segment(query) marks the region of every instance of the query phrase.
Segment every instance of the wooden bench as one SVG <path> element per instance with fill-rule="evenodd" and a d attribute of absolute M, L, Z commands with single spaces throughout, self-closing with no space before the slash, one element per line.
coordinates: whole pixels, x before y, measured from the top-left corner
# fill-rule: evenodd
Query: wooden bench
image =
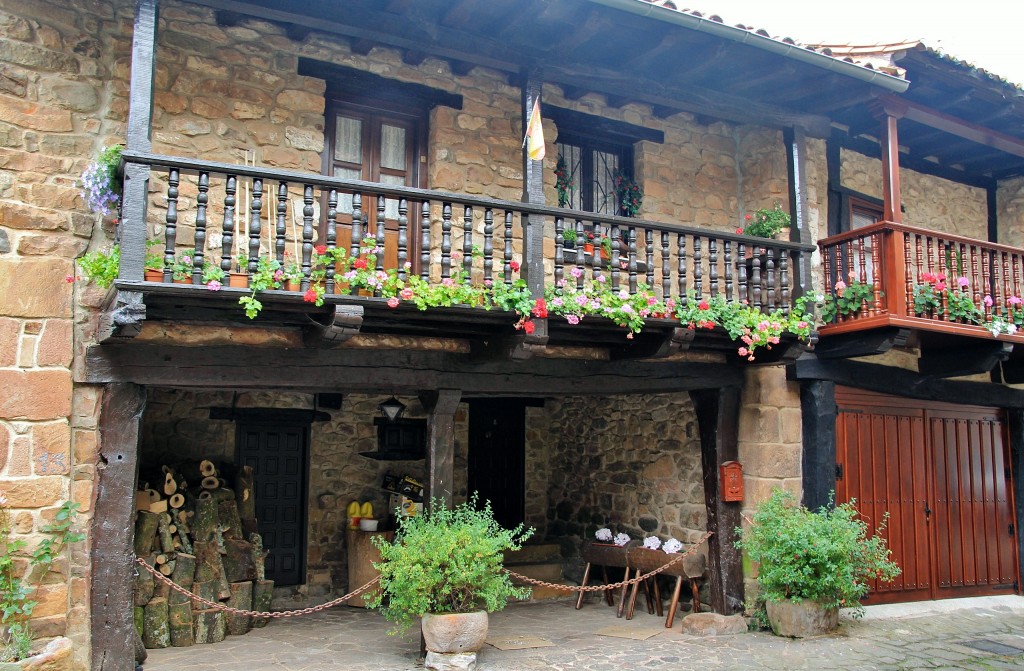
<path fill-rule="evenodd" d="M 699 612 L 700 608 L 699 593 L 697 579 L 702 577 L 706 571 L 707 559 L 703 553 L 698 551 L 665 570 L 660 574 L 677 577 L 665 626 L 671 629 L 678 607 L 683 579 L 690 581 L 694 612 Z M 639 546 L 629 548 L 627 555 L 627 578 L 630 571 L 635 571 L 634 579 L 666 564 L 677 558 L 677 554 L 668 554 L 660 550 L 653 550 Z M 633 585 L 626 618 L 631 619 L 634 611 L 639 585 L 638 583 Z M 655 601 L 659 617 L 663 614 L 659 589 L 655 578 L 654 583 Z M 686 551 L 685 546 L 682 551 Z"/>
<path fill-rule="evenodd" d="M 586 564 L 581 586 L 587 586 L 592 566 L 601 566 L 604 583 L 611 584 L 608 575 L 608 567 L 624 569 L 624 575 L 628 576 L 630 572 L 627 557 L 630 548 L 635 547 L 640 542 L 634 540 L 624 546 L 618 546 L 611 544 L 591 542 L 582 548 L 581 555 Z M 622 617 L 626 600 L 627 585 L 622 585 L 620 601 L 617 611 L 617 617 Z M 577 610 L 581 609 L 586 592 L 581 591 L 578 596 L 576 606 Z M 604 590 L 605 598 L 609 606 L 613 605 L 613 598 L 611 590 Z"/>

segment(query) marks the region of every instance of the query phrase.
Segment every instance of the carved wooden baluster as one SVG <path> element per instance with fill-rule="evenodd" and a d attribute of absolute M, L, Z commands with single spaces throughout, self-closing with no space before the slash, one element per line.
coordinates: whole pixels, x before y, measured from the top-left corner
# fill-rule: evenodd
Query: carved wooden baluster
<path fill-rule="evenodd" d="M 386 240 L 386 198 L 382 195 L 378 195 L 377 200 L 377 217 L 375 234 L 376 262 L 375 270 L 380 271 L 384 271 L 384 263 Z M 375 295 L 379 295 L 379 290 L 375 290 Z"/>
<path fill-rule="evenodd" d="M 637 235 L 635 226 L 629 226 L 628 231 L 628 253 L 629 291 L 630 295 L 636 295 L 638 284 L 637 243 Z"/>
<path fill-rule="evenodd" d="M 709 237 L 708 246 L 708 258 L 709 274 L 708 274 L 710 293 L 711 296 L 717 296 L 719 288 L 718 249 L 717 238 L 713 237 Z"/>
<path fill-rule="evenodd" d="M 892 235 L 903 235 L 904 259 L 905 288 L 907 311 L 907 315 L 912 317 L 913 313 L 913 266 L 911 258 L 911 238 L 908 232 L 894 231 Z M 876 273 L 879 278 L 878 283 L 881 287 L 883 279 L 879 270 L 880 266 L 876 266 Z M 881 299 L 880 290 L 876 290 L 876 294 L 875 299 L 877 303 Z M 881 244 L 882 237 L 879 235 L 879 243 Z"/>
<path fill-rule="evenodd" d="M 924 265 L 925 261 L 923 254 L 922 237 L 920 234 L 914 233 L 915 263 L 914 262 L 915 276 L 915 283 L 921 283 L 921 275 L 923 271 L 928 270 Z"/>
<path fill-rule="evenodd" d="M 259 258 L 262 223 L 261 217 L 262 211 L 263 179 L 253 177 L 252 182 L 252 189 L 250 207 L 249 237 L 248 248 L 248 268 L 250 276 L 257 271 Z"/>
<path fill-rule="evenodd" d="M 362 194 L 355 191 L 352 195 L 352 216 L 350 248 L 350 259 L 358 258 L 360 254 L 363 234 L 362 227 L 363 216 L 362 207 Z"/>
<path fill-rule="evenodd" d="M 759 254 L 760 245 L 754 244 L 752 247 L 752 269 L 750 281 L 751 304 L 757 309 L 761 309 L 762 305 L 762 288 L 761 265 Z"/>
<path fill-rule="evenodd" d="M 473 230 L 473 208 L 467 204 L 464 209 L 463 228 L 463 248 L 462 252 L 463 274 L 464 276 L 463 281 L 467 284 L 471 283 L 471 278 L 473 258 L 473 244 L 472 240 Z"/>
<path fill-rule="evenodd" d="M 702 264 L 703 259 L 701 250 L 702 242 L 701 236 L 694 236 L 693 241 L 693 277 L 694 291 L 698 300 L 703 297 L 703 286 L 702 277 L 703 273 Z"/>
<path fill-rule="evenodd" d="M 774 246 L 768 246 L 766 249 L 767 258 L 766 263 L 766 276 L 765 280 L 767 287 L 767 298 L 766 303 L 770 309 L 774 309 L 778 307 L 776 302 L 775 251 Z"/>
<path fill-rule="evenodd" d="M 493 213 L 492 208 L 486 207 L 484 213 L 484 235 L 483 258 L 483 279 L 493 281 Z"/>
<path fill-rule="evenodd" d="M 554 271 L 554 279 L 557 287 L 561 284 L 564 279 L 564 272 L 563 268 L 564 262 L 564 255 L 563 248 L 565 243 L 563 233 L 564 219 L 560 214 L 554 218 L 555 230 L 555 248 Z"/>
<path fill-rule="evenodd" d="M 992 266 L 993 258 L 989 250 L 980 249 L 980 262 L 982 278 L 982 285 L 981 289 L 982 297 L 988 296 L 990 300 L 994 297 L 991 294 L 993 287 L 994 272 Z M 981 305 L 983 312 L 987 313 L 988 310 L 982 301 Z"/>
<path fill-rule="evenodd" d="M 749 291 L 746 258 L 746 244 L 741 240 L 737 245 L 737 257 L 735 262 L 737 274 L 738 288 L 738 300 L 745 302 L 749 302 Z M 828 271 L 829 255 L 827 252 L 824 256 L 826 265 L 825 274 L 826 277 L 825 282 L 827 288 L 830 281 L 830 275 Z"/>
<path fill-rule="evenodd" d="M 583 252 L 582 241 L 584 238 L 584 227 L 582 219 L 576 219 L 574 224 L 577 234 L 577 242 L 576 265 L 577 270 L 576 277 L 577 290 L 582 290 L 584 285 L 585 258 Z"/>
<path fill-rule="evenodd" d="M 198 176 L 198 185 L 197 206 L 194 237 L 195 241 L 193 256 L 194 265 L 193 274 L 193 284 L 203 284 L 203 270 L 205 263 L 205 252 L 209 179 L 209 172 L 201 171 Z"/>
<path fill-rule="evenodd" d="M 448 279 L 451 275 L 451 248 L 452 204 L 449 202 L 444 202 L 442 208 L 442 224 L 441 267 L 441 275 L 442 279 Z"/>
<path fill-rule="evenodd" d="M 864 237 L 856 238 L 859 272 L 856 279 L 863 284 L 867 284 L 867 265 L 866 242 Z M 861 316 L 867 316 L 868 312 L 867 301 L 862 301 L 860 310 Z"/>
<path fill-rule="evenodd" d="M 602 268 L 604 261 L 602 254 L 602 249 L 599 243 L 599 228 L 597 224 L 593 224 L 593 230 L 595 234 L 595 241 L 593 254 L 592 273 L 592 277 L 596 282 L 602 275 Z"/>
<path fill-rule="evenodd" d="M 284 266 L 284 255 L 286 247 L 286 233 L 287 229 L 286 225 L 288 194 L 288 184 L 285 182 L 280 182 L 278 187 L 277 206 L 277 224 L 275 234 L 276 259 Z"/>
<path fill-rule="evenodd" d="M 331 255 L 336 248 L 337 238 L 337 206 L 339 198 L 337 189 L 331 188 L 328 193 L 328 208 L 326 218 L 325 247 Z M 335 286 L 337 281 L 336 274 L 336 266 L 333 262 L 326 265 L 325 274 L 325 293 L 331 294 L 335 293 Z M 354 293 L 355 289 L 350 290 Z"/>
<path fill-rule="evenodd" d="M 781 291 L 781 300 L 783 313 L 788 316 L 792 312 L 789 270 L 789 264 L 790 252 L 784 249 L 780 250 L 779 267 L 779 271 Z"/>
<path fill-rule="evenodd" d="M 609 262 L 611 281 L 611 291 L 618 292 L 620 285 L 622 251 L 621 244 L 621 229 L 616 225 L 612 225 L 610 234 L 611 246 L 611 252 Z M 595 244 L 595 258 L 598 252 L 598 248 Z"/>
<path fill-rule="evenodd" d="M 823 249 L 822 258 L 822 262 L 824 277 L 824 290 L 825 295 L 830 295 L 833 289 L 833 275 L 832 271 L 834 254 L 836 248 L 833 246 L 828 246 Z M 741 287 L 740 296 L 744 295 Z M 743 266 L 740 266 L 741 274 Z"/>
<path fill-rule="evenodd" d="M 225 187 L 225 200 L 224 217 L 222 225 L 222 252 L 221 269 L 226 273 L 233 271 L 233 240 L 235 209 L 236 201 L 235 197 L 237 186 L 237 178 L 233 175 L 227 175 Z"/>
<path fill-rule="evenodd" d="M 303 219 L 302 242 L 302 254 L 301 265 L 302 273 L 301 288 L 304 293 L 310 288 L 310 281 L 313 247 L 313 237 L 314 233 L 313 220 L 314 186 L 306 183 L 303 188 Z"/>
<path fill-rule="evenodd" d="M 645 229 L 646 270 L 646 283 L 649 289 L 653 289 L 655 273 L 654 270 L 654 245 L 653 230 L 649 229 Z"/>
<path fill-rule="evenodd" d="M 1003 251 L 998 253 L 999 262 L 998 264 L 1000 281 L 997 285 L 997 289 L 998 299 L 994 305 L 1003 306 L 1010 295 L 1009 291 L 1010 287 L 1009 280 L 1009 269 L 1008 256 L 1007 252 Z"/>
<path fill-rule="evenodd" d="M 662 283 L 662 300 L 667 300 L 671 295 L 671 276 L 670 253 L 670 236 L 668 231 L 662 231 L 660 236 L 661 238 L 661 261 Z"/>
<path fill-rule="evenodd" d="M 398 210 L 398 219 L 397 262 L 398 266 L 397 271 L 397 275 L 400 280 L 404 282 L 408 276 L 408 208 L 408 200 L 403 197 L 399 199 Z"/>
<path fill-rule="evenodd" d="M 423 201 L 421 205 L 421 216 L 420 233 L 421 237 L 420 260 L 420 278 L 425 281 L 429 280 L 430 272 L 431 246 L 431 234 L 430 201 Z"/>
<path fill-rule="evenodd" d="M 982 295 L 982 289 L 984 280 L 982 274 L 984 269 L 979 269 L 979 251 L 978 247 L 974 245 L 970 245 L 968 249 L 971 263 L 971 275 L 973 290 L 973 302 L 977 305 L 981 305 Z"/>
<path fill-rule="evenodd" d="M 175 260 L 176 236 L 177 210 L 179 191 L 179 170 L 175 168 L 170 168 L 168 176 L 167 206 L 165 221 L 164 277 L 163 282 L 173 282 L 173 275 L 172 266 Z"/>
<path fill-rule="evenodd" d="M 504 228 L 504 267 L 503 271 L 505 284 L 508 285 L 512 284 L 512 277 L 511 262 L 513 259 L 513 220 L 514 212 L 510 210 L 505 211 Z"/>
<path fill-rule="evenodd" d="M 1013 253 L 1011 256 L 1011 262 L 1013 269 L 1013 295 L 1017 297 L 1022 297 L 1022 277 L 1021 273 L 1022 267 L 1022 263 L 1024 263 L 1024 258 L 1021 254 Z"/>
<path fill-rule="evenodd" d="M 882 243 L 880 234 L 875 233 L 870 236 L 871 266 L 871 274 L 870 281 L 872 289 L 872 302 L 867 314 L 873 315 L 878 314 L 881 309 L 881 299 L 882 295 L 880 275 L 880 247 Z"/>
<path fill-rule="evenodd" d="M 680 303 L 684 305 L 687 292 L 687 277 L 686 254 L 686 234 L 679 233 L 677 239 L 677 277 L 679 292 Z"/>
<path fill-rule="evenodd" d="M 728 240 L 724 240 L 724 259 L 725 281 L 725 292 L 727 301 L 733 301 L 734 283 L 734 267 L 732 253 L 732 241 Z"/>

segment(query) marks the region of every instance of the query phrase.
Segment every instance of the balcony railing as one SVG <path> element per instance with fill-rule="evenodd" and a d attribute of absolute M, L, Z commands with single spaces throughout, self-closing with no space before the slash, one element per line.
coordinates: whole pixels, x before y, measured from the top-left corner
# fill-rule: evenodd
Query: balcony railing
<path fill-rule="evenodd" d="M 122 212 L 121 242 L 147 236 L 147 231 L 164 230 L 154 244 L 160 257 L 159 283 L 173 282 L 172 267 L 184 251 L 190 256 L 192 282 L 200 284 L 205 265 L 253 275 L 260 255 L 296 263 L 302 276 L 294 301 L 310 286 L 315 246 L 342 247 L 357 257 L 362 242 L 370 238 L 383 253 L 376 255 L 377 270 L 395 271 L 402 280 L 416 274 L 425 282 L 512 282 L 519 263 L 535 297 L 541 297 L 545 285 L 599 281 L 616 290 L 634 294 L 645 285 L 659 298 L 683 301 L 721 295 L 728 300 L 743 301 L 766 311 L 791 309 L 794 260 L 813 247 L 715 231 L 430 190 L 159 155 L 124 152 L 125 162 L 151 167 L 149 213 Z M 357 293 L 327 271 L 327 302 L 349 301 Z M 609 251 L 585 252 L 581 243 L 590 231 L 610 239 Z M 122 266 L 121 283 L 143 281 L 143 268 Z M 531 248 L 525 243 L 537 226 L 543 230 L 542 244 Z M 568 229 L 578 234 L 575 248 L 563 238 Z M 523 255 L 527 249 L 536 249 L 533 259 Z"/>
<path fill-rule="evenodd" d="M 856 283 L 867 286 L 868 298 L 854 311 L 836 316 L 835 322 L 820 329 L 821 336 L 890 325 L 930 331 L 1018 340 L 1024 337 L 1014 332 L 1024 318 L 1021 308 L 1021 297 L 1024 290 L 1024 250 L 959 236 L 887 222 L 879 223 L 820 241 L 826 295 L 836 297 Z"/>

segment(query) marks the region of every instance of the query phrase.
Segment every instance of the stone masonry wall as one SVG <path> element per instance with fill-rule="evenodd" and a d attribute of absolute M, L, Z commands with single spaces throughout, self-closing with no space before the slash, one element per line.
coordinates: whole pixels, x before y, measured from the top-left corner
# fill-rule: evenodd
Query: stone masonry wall
<path fill-rule="evenodd" d="M 999 225 L 999 241 L 1004 244 L 1008 244 L 1018 247 L 1024 246 L 1024 177 L 1019 177 L 1001 182 L 997 191 L 997 213 Z"/>

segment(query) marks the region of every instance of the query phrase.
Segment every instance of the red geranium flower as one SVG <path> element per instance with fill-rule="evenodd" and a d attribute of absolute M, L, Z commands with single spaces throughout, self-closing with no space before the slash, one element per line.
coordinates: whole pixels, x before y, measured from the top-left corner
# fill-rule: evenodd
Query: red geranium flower
<path fill-rule="evenodd" d="M 353 261 L 353 268 L 358 269 L 367 269 L 367 263 L 366 259 L 358 258 Z"/>
<path fill-rule="evenodd" d="M 314 249 L 318 255 L 323 255 L 325 254 L 327 250 L 326 245 L 321 244 L 316 246 L 315 247 Z"/>
<path fill-rule="evenodd" d="M 546 307 L 546 301 L 542 298 L 538 298 L 532 311 L 533 315 L 539 318 L 545 318 L 549 315 Z"/>
<path fill-rule="evenodd" d="M 304 292 L 303 296 L 303 300 L 306 302 L 315 303 L 317 300 L 317 293 L 315 289 L 311 288 Z"/>
<path fill-rule="evenodd" d="M 528 320 L 523 323 L 522 327 L 526 334 L 530 334 L 534 333 L 535 329 L 535 325 L 532 321 Z"/>
<path fill-rule="evenodd" d="M 709 308 L 709 303 L 705 300 L 701 300 L 698 304 L 698 308 L 701 310 L 708 310 Z"/>
<path fill-rule="evenodd" d="M 511 270 L 514 272 L 518 272 L 520 269 L 520 265 L 519 261 L 511 260 L 509 265 L 510 265 Z"/>

